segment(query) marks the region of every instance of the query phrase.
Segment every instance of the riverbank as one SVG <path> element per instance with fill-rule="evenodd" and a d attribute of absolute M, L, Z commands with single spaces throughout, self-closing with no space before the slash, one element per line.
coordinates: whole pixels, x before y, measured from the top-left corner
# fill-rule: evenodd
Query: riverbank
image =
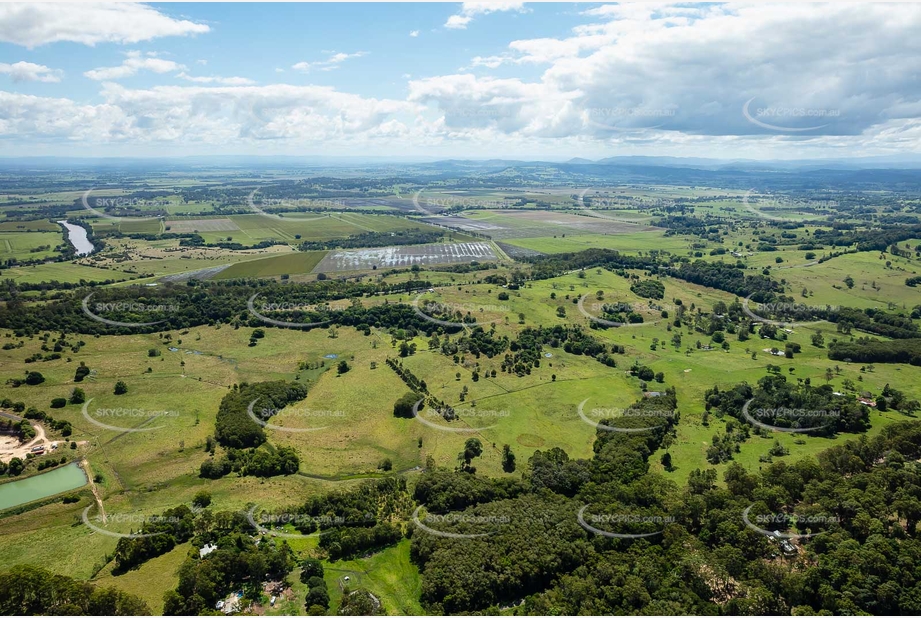
<path fill-rule="evenodd" d="M 95 249 L 94 245 L 88 240 L 86 229 L 80 226 L 72 224 L 65 220 L 56 221 L 65 228 L 68 240 L 76 250 L 76 256 L 83 256 L 91 254 Z"/>

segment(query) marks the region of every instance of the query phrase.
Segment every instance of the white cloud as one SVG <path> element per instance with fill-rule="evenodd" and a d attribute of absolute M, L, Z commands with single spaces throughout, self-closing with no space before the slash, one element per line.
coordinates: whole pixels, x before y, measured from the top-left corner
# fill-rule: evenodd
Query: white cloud
<path fill-rule="evenodd" d="M 901 126 L 919 148 L 916 131 L 911 131 L 921 115 L 921 87 L 916 68 L 921 57 L 921 41 L 913 33 L 921 29 L 921 8 L 917 5 L 708 5 L 680 6 L 627 4 L 602 6 L 585 13 L 598 20 L 575 28 L 570 37 L 515 40 L 499 55 L 473 57 L 471 66 L 494 68 L 504 64 L 530 64 L 547 66 L 538 80 L 499 80 L 462 75 L 447 75 L 411 83 L 410 100 L 438 104 L 450 129 L 487 128 L 497 133 L 557 138 L 563 135 L 601 140 L 693 141 L 694 136 L 774 138 L 775 143 L 832 143 L 833 136 L 881 136 L 885 126 L 891 141 L 896 127 Z M 776 114 L 763 121 L 781 127 L 778 131 L 749 121 L 741 111 L 749 100 L 752 114 Z M 805 133 L 785 129 L 819 127 Z"/>
<path fill-rule="evenodd" d="M 36 141 L 80 142 L 172 145 L 204 144 L 226 149 L 270 151 L 289 143 L 293 152 L 305 152 L 304 146 L 344 145 L 337 152 L 382 152 L 437 151 L 447 156 L 494 154 L 537 156 L 608 156 L 612 153 L 766 158 L 921 152 L 921 85 L 916 72 L 921 52 L 921 5 L 757 5 L 621 5 L 596 7 L 583 14 L 585 23 L 560 36 L 513 40 L 499 53 L 474 57 L 469 65 L 486 69 L 504 67 L 503 79 L 459 72 L 408 80 L 406 100 L 368 98 L 316 86 L 246 85 L 243 78 L 194 77 L 183 68 L 164 69 L 189 83 L 132 90 L 110 82 L 101 87 L 102 104 L 0 93 L 0 138 L 5 144 Z M 765 121 L 780 125 L 825 124 L 820 130 L 785 134 L 747 121 L 741 107 L 751 99 L 751 114 L 774 108 L 834 113 L 817 119 L 786 114 Z M 329 70 L 360 54 L 322 52 L 321 60 L 293 65 L 299 71 Z M 161 60 L 135 54 L 127 60 Z"/>
<path fill-rule="evenodd" d="M 92 46 L 102 42 L 123 43 L 135 43 L 165 36 L 178 36 L 198 34 L 209 32 L 209 26 L 191 21 L 172 18 L 156 9 L 143 4 L 129 3 L 82 3 L 62 4 L 40 3 L 11 3 L 0 5 L 0 41 L 12 43 L 30 48 L 54 42 L 69 41 Z"/>
<path fill-rule="evenodd" d="M 247 78 L 239 77 L 200 76 L 192 76 L 182 71 L 177 77 L 191 82 L 209 84 L 213 83 L 216 84 L 232 86 L 239 86 L 252 85 L 256 83 L 255 81 Z"/>
<path fill-rule="evenodd" d="M 420 31 L 418 30 L 411 30 L 409 34 L 410 37 L 418 37 L 420 33 Z"/>
<path fill-rule="evenodd" d="M 467 25 L 477 16 L 484 15 L 495 12 L 512 11 L 520 11 L 524 10 L 524 2 L 520 1 L 510 1 L 506 2 L 463 2 L 460 13 L 450 16 L 444 26 L 450 29 L 466 29 Z"/>
<path fill-rule="evenodd" d="M 367 55 L 368 52 L 360 51 L 353 53 L 333 53 L 325 60 L 313 62 L 300 62 L 292 65 L 292 69 L 304 72 L 308 72 L 314 70 L 328 71 L 336 69 L 343 62 L 349 59 L 361 57 Z"/>
<path fill-rule="evenodd" d="M 150 52 L 145 56 L 137 51 L 127 52 L 127 56 L 121 65 L 113 67 L 102 67 L 84 72 L 84 76 L 97 81 L 115 80 L 132 76 L 143 70 L 161 74 L 187 69 L 184 65 L 172 61 L 159 58 Z"/>
<path fill-rule="evenodd" d="M 356 143 L 400 134 L 405 126 L 397 117 L 413 118 L 421 112 L 420 106 L 404 101 L 368 98 L 318 86 L 296 86 L 281 84 L 265 86 L 160 86 L 148 89 L 130 89 L 108 81 L 100 90 L 104 103 L 84 106 L 69 99 L 38 97 L 0 91 L 0 138 L 26 140 L 54 139 L 98 143 L 129 140 L 138 143 L 192 143 L 222 145 L 240 142 L 252 144 L 266 140 L 291 140 L 301 143 L 322 144 L 327 141 Z"/>
<path fill-rule="evenodd" d="M 46 66 L 23 61 L 12 64 L 0 63 L 0 74 L 11 76 L 14 82 L 29 81 L 51 83 L 56 83 L 61 81 L 62 71 L 53 69 Z"/>

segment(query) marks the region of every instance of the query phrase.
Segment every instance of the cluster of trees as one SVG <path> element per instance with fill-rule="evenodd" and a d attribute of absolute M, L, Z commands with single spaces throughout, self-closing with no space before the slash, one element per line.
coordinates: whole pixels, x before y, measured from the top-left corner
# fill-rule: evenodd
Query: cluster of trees
<path fill-rule="evenodd" d="M 293 552 L 286 542 L 265 536 L 258 542 L 251 536 L 252 528 L 245 514 L 238 512 L 225 512 L 213 513 L 206 509 L 196 516 L 194 528 L 196 533 L 192 540 L 192 550 L 178 569 L 179 581 L 177 587 L 164 595 L 164 615 L 201 615 L 213 613 L 216 602 L 232 591 L 242 589 L 246 599 L 259 599 L 262 595 L 262 582 L 284 579 L 296 565 Z M 209 544 L 218 548 L 201 558 L 196 548 Z"/>
<path fill-rule="evenodd" d="M 222 398 L 215 423 L 215 438 L 223 447 L 240 449 L 257 447 L 266 441 L 266 436 L 262 426 L 255 422 L 249 414 L 249 407 L 253 403 L 253 413 L 256 417 L 266 421 L 285 406 L 302 400 L 307 396 L 308 388 L 303 383 L 280 381 L 234 385 L 231 391 Z"/>
<path fill-rule="evenodd" d="M 295 513 L 293 525 L 303 534 L 311 534 L 318 531 L 325 533 L 320 537 L 319 546 L 333 560 L 349 557 L 374 549 L 379 549 L 393 544 L 403 538 L 402 522 L 407 520 L 413 509 L 413 501 L 403 477 L 389 477 L 366 482 L 349 490 L 324 494 L 310 497 L 303 505 L 291 510 Z"/>
<path fill-rule="evenodd" d="M 177 545 L 188 541 L 194 534 L 195 515 L 185 504 L 166 510 L 162 515 L 150 518 L 142 527 L 133 532 L 141 536 L 120 538 L 116 547 L 114 555 L 115 565 L 112 573 L 119 574 L 137 568 L 147 561 L 170 551 Z"/>
<path fill-rule="evenodd" d="M 645 298 L 650 298 L 660 300 L 664 298 L 665 288 L 664 284 L 660 281 L 653 279 L 646 279 L 644 280 L 638 280 L 631 284 L 630 289 L 635 295 Z"/>
<path fill-rule="evenodd" d="M 301 563 L 300 581 L 308 586 L 308 592 L 305 599 L 305 605 L 308 615 L 325 615 L 329 607 L 329 597 L 328 588 L 324 578 L 324 568 L 321 562 L 314 558 L 306 558 Z"/>
<path fill-rule="evenodd" d="M 744 404 L 751 399 L 747 414 L 760 423 L 784 428 L 811 429 L 810 435 L 832 436 L 839 432 L 862 432 L 869 428 L 869 415 L 866 407 L 851 396 L 835 395 L 832 387 L 827 384 L 816 387 L 810 384 L 788 382 L 786 376 L 773 374 L 759 379 L 755 387 L 743 382 L 729 389 L 721 389 L 716 385 L 704 394 L 705 410 L 714 412 L 718 418 L 728 415 L 747 425 L 753 425 L 743 414 Z M 756 433 L 765 433 L 756 427 Z"/>
<path fill-rule="evenodd" d="M 100 588 L 92 584 L 56 574 L 42 568 L 24 564 L 17 565 L 6 571 L 0 572 L 0 614 L 9 616 L 16 615 L 27 616 L 50 615 L 120 616 L 151 615 L 150 607 L 140 598 L 114 588 Z"/>
<path fill-rule="evenodd" d="M 220 478 L 232 472 L 236 472 L 241 476 L 249 476 L 266 477 L 297 474 L 300 462 L 296 450 L 292 447 L 280 447 L 276 449 L 270 449 L 264 446 L 250 449 L 227 449 L 226 454 L 218 459 L 211 457 L 200 465 L 200 477 L 214 479 Z"/>
<path fill-rule="evenodd" d="M 739 264 L 734 265 L 721 262 L 710 262 L 702 260 L 697 260 L 691 263 L 683 263 L 677 268 L 670 269 L 669 274 L 689 282 L 729 292 L 744 298 L 750 296 L 755 302 L 768 302 L 774 299 L 775 295 L 783 291 L 781 284 L 762 274 L 745 275 L 743 263 L 740 269 Z"/>
<path fill-rule="evenodd" d="M 549 345 L 553 350 L 561 347 L 568 353 L 589 356 L 610 367 L 616 366 L 616 362 L 603 343 L 593 337 L 578 325 L 556 325 L 551 327 L 527 327 L 520 332 L 516 340 L 512 341 L 509 346 L 510 354 L 506 354 L 501 365 L 501 370 L 521 376 L 530 374 L 531 368 L 539 367 L 543 353 L 543 345 Z M 612 348 L 612 353 L 617 353 L 617 348 Z"/>
<path fill-rule="evenodd" d="M 264 428 L 250 416 L 250 409 L 256 418 L 266 422 L 285 406 L 303 400 L 309 391 L 304 383 L 280 381 L 234 385 L 231 391 L 221 401 L 215 423 L 215 440 L 227 451 L 221 458 L 214 457 L 214 447 L 210 448 L 212 456 L 201 464 L 200 477 L 215 479 L 234 471 L 243 476 L 249 475 L 264 477 L 294 474 L 299 470 L 299 458 L 294 447 L 264 448 L 267 439 Z"/>
<path fill-rule="evenodd" d="M 861 437 L 791 465 L 781 461 L 764 466 L 758 474 L 731 463 L 719 487 L 715 469 L 693 470 L 683 488 L 648 470 L 650 450 L 668 446 L 669 426 L 642 434 L 598 431 L 592 460 L 572 460 L 560 448 L 534 454 L 522 481 L 481 479 L 466 473 L 429 470 L 421 478 L 415 497 L 431 511 L 458 510 L 468 517 L 446 518 L 437 525 L 442 531 L 489 535 L 461 540 L 414 533 L 410 556 L 423 572 L 422 601 L 428 613 L 498 612 L 499 607 L 524 600 L 523 613 L 538 615 L 892 614 L 921 612 L 921 575 L 917 571 L 921 510 L 921 423 L 907 422 L 889 426 L 874 438 Z M 795 541 L 795 554 L 779 561 L 779 542 L 746 526 L 741 513 L 750 507 L 750 521 L 769 521 L 772 514 L 803 519 L 792 530 L 781 517 L 760 525 L 765 529 L 820 534 Z M 637 539 L 608 538 L 581 528 L 575 515 L 579 511 L 592 526 L 615 533 L 653 534 Z M 636 406 L 671 404 L 658 398 L 636 402 Z M 473 527 L 474 517 L 488 523 Z"/>
<path fill-rule="evenodd" d="M 838 341 L 830 343 L 828 354 L 829 359 L 849 362 L 872 363 L 906 363 L 916 366 L 921 366 L 921 338 L 905 339 L 884 341 L 868 338 L 860 338 L 854 341 Z"/>

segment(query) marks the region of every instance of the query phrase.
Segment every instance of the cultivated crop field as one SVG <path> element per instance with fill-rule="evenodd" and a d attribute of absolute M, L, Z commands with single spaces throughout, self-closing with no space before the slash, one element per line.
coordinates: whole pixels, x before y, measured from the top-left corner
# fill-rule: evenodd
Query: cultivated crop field
<path fill-rule="evenodd" d="M 367 270 L 374 268 L 405 268 L 415 265 L 445 264 L 464 263 L 474 261 L 496 260 L 497 256 L 487 243 L 461 243 L 430 244 L 351 250 L 335 250 L 327 254 L 316 267 L 316 272 L 341 272 Z"/>

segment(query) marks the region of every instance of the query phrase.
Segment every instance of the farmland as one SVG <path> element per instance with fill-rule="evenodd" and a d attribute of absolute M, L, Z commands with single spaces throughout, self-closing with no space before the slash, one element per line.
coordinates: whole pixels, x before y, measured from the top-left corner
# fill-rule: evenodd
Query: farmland
<path fill-rule="evenodd" d="M 427 592 L 439 575 L 421 562 L 430 541 L 409 515 L 419 507 L 434 514 L 441 490 L 457 482 L 455 516 L 511 507 L 515 521 L 533 511 L 526 501 L 563 501 L 569 510 L 552 525 L 574 525 L 577 503 L 627 501 L 639 482 L 654 485 L 678 505 L 697 499 L 682 492 L 712 473 L 710 496 L 729 495 L 739 468 L 753 477 L 809 461 L 856 438 L 887 440 L 887 431 L 916 416 L 921 395 L 921 365 L 830 359 L 833 347 L 865 337 L 904 342 L 921 321 L 917 288 L 907 283 L 921 271 L 921 236 L 901 233 L 882 207 L 870 213 L 838 205 L 849 226 L 835 226 L 808 187 L 787 201 L 729 186 L 587 183 L 574 178 L 470 189 L 465 183 L 363 180 L 367 192 L 320 181 L 292 185 L 282 172 L 262 176 L 191 173 L 149 179 L 150 186 L 110 190 L 104 218 L 80 208 L 77 190 L 24 196 L 27 208 L 0 222 L 0 251 L 7 296 L 0 312 L 0 371 L 6 414 L 34 416 L 68 462 L 86 459 L 99 500 L 88 487 L 2 512 L 0 570 L 26 563 L 137 595 L 156 613 L 168 608 L 164 595 L 178 587 L 187 558 L 198 565 L 203 536 L 178 539 L 175 546 L 126 570 L 118 569 L 118 541 L 168 509 L 190 507 L 198 525 L 255 512 L 296 512 L 312 499 L 335 511 L 330 493 L 388 491 L 367 513 L 396 530 L 396 538 L 352 552 L 286 524 L 263 531 L 245 526 L 244 538 L 289 545 L 295 562 L 274 608 L 247 583 L 257 614 L 305 613 L 311 586 L 298 578 L 307 558 L 321 560 L 331 616 L 346 602 L 345 590 L 368 589 L 390 614 L 440 613 Z M 842 406 L 865 400 L 860 428 L 823 433 L 757 430 L 716 398 L 744 383 L 763 396 L 770 386 L 837 397 Z M 673 424 L 607 461 L 615 442 L 591 418 L 675 397 Z M 227 439 L 226 411 L 249 389 L 265 388 L 250 406 L 282 382 L 295 396 L 261 423 L 264 441 L 244 447 Z M 64 234 L 48 215 L 53 208 L 91 227 L 97 252 L 58 262 Z M 808 311 L 855 310 L 859 323 L 814 319 L 748 316 L 739 304 L 747 295 L 773 293 L 749 307 L 758 310 L 789 304 Z M 113 323 L 97 320 L 79 304 L 91 291 Z M 101 505 L 110 519 L 94 522 L 113 537 L 81 524 L 82 514 Z M 910 219 L 914 202 L 890 194 L 888 208 Z M 20 476 L 33 476 L 50 455 L 28 459 Z M 473 483 L 490 496 L 481 503 L 463 502 Z M 256 186 L 265 196 L 254 213 L 247 200 Z M 411 415 L 399 410 L 405 398 L 419 405 Z M 290 456 L 283 472 L 264 463 Z M 492 536 L 489 542 L 506 543 L 515 531 Z M 717 449 L 727 436 L 738 437 L 731 448 Z M 145 221 L 118 220 L 131 214 L 151 216 Z M 630 482 L 611 480 L 640 470 Z M 259 313 L 246 304 L 258 295 Z"/>

